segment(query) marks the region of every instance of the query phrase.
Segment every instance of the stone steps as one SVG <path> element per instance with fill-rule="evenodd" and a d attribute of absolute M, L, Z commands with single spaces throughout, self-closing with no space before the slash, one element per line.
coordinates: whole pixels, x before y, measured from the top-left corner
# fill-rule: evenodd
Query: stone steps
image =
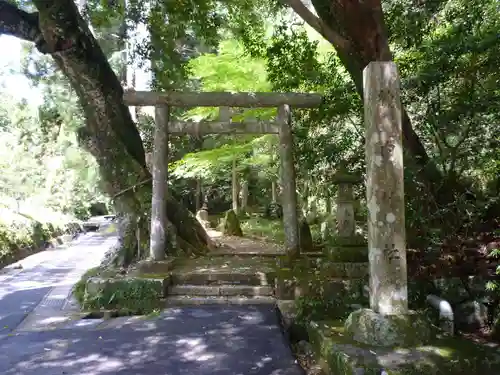
<path fill-rule="evenodd" d="M 268 280 L 273 279 L 264 273 L 252 273 L 230 272 L 202 272 L 180 273 L 176 273 L 174 272 L 171 277 L 171 283 L 174 285 L 215 285 L 213 286 L 222 285 L 240 285 L 259 286 L 268 284 Z"/>
<path fill-rule="evenodd" d="M 229 249 L 218 249 L 210 252 L 210 257 L 231 257 L 235 256 L 240 257 L 253 257 L 270 258 L 274 258 L 286 255 L 282 252 L 267 252 L 267 253 L 259 251 L 251 251 L 253 250 L 245 251 L 241 251 L 235 252 L 235 250 Z"/>
<path fill-rule="evenodd" d="M 256 286 L 248 285 L 223 285 L 217 286 L 195 285 L 174 285 L 169 287 L 168 294 L 170 296 L 219 296 L 226 297 L 243 296 L 247 297 L 266 296 L 272 296 L 274 292 L 272 286 L 260 285 Z"/>
<path fill-rule="evenodd" d="M 276 299 L 271 296 L 255 296 L 251 297 L 243 296 L 184 296 L 170 296 L 166 298 L 166 306 L 170 307 L 192 305 L 222 304 L 233 305 L 245 305 L 268 304 L 276 304 Z"/>
<path fill-rule="evenodd" d="M 274 291 L 274 280 L 276 271 L 272 268 L 273 262 L 261 257 L 243 257 L 234 255 L 225 257 L 214 257 L 207 259 L 197 259 L 176 269 L 172 272 L 167 292 L 166 306 L 219 304 L 236 305 L 269 304 L 275 304 Z"/>

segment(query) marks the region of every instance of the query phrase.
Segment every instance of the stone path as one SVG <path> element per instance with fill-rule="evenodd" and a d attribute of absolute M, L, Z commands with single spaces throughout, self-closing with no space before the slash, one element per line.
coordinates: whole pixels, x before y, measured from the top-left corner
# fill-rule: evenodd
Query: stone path
<path fill-rule="evenodd" d="M 217 253 L 240 255 L 251 255 L 268 256 L 285 255 L 284 246 L 266 241 L 242 237 L 228 236 L 221 236 L 216 239 L 221 244 L 220 248 L 212 252 L 212 254 L 219 254 Z"/>

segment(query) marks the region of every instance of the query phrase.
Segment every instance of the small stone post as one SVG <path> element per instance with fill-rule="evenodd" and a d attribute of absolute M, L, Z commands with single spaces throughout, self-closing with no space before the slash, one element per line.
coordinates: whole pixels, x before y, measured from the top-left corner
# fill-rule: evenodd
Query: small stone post
<path fill-rule="evenodd" d="M 355 235 L 355 230 L 356 226 L 355 217 L 353 185 L 362 181 L 361 177 L 343 172 L 338 172 L 333 178 L 333 183 L 338 185 L 338 189 L 336 203 L 337 207 L 336 211 L 337 233 L 340 238 L 353 239 Z"/>
<path fill-rule="evenodd" d="M 366 156 L 366 188 L 368 211 L 368 231 L 370 302 L 371 309 L 362 309 L 352 312 L 345 323 L 345 332 L 355 340 L 366 344 L 386 346 L 412 345 L 426 341 L 430 336 L 430 328 L 416 313 L 408 311 L 407 272 L 406 267 L 404 191 L 402 137 L 402 116 L 398 71 L 395 62 L 371 62 L 364 70 L 364 109 L 366 128 L 365 138 Z"/>
<path fill-rule="evenodd" d="M 239 175 L 237 169 L 237 161 L 235 156 L 234 155 L 232 162 L 232 210 L 236 213 L 234 214 L 238 214 L 240 210 L 239 202 L 240 186 L 239 179 Z"/>
<path fill-rule="evenodd" d="M 296 177 L 293 153 L 293 138 L 291 126 L 291 114 L 289 105 L 283 105 L 278 108 L 278 116 L 277 120 L 279 124 L 279 147 L 281 159 L 282 200 L 283 214 L 283 219 L 285 238 L 285 249 L 289 255 L 294 256 L 298 254 L 300 250 L 298 224 L 296 187 Z"/>
<path fill-rule="evenodd" d="M 166 106 L 157 106 L 155 109 L 155 118 L 156 128 L 155 126 L 152 165 L 153 163 L 152 178 L 152 196 L 151 219 L 150 250 L 150 257 L 155 261 L 163 260 L 165 256 L 167 240 L 166 238 L 167 226 L 167 197 L 168 165 L 168 136 L 169 108 Z"/>

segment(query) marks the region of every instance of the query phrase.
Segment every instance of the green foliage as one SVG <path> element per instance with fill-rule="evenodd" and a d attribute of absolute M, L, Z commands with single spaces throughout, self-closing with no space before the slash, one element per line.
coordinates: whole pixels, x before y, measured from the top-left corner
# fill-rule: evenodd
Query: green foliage
<path fill-rule="evenodd" d="M 296 298 L 297 324 L 304 325 L 312 320 L 322 320 L 326 318 L 338 318 L 345 319 L 352 310 L 351 304 L 366 304 L 367 302 L 362 289 L 364 285 L 365 281 L 361 279 L 339 281 L 339 279 L 333 276 L 331 261 L 318 261 L 308 257 L 302 256 L 291 263 L 287 262 L 277 269 L 277 273 L 278 277 L 284 280 L 287 285 L 295 288 Z"/>
<path fill-rule="evenodd" d="M 271 220 L 258 216 L 252 216 L 246 220 L 243 220 L 241 225 L 242 229 L 246 236 L 253 237 L 262 238 L 268 241 L 282 244 L 284 241 L 283 222 L 280 220 Z"/>
<path fill-rule="evenodd" d="M 120 312 L 120 314 L 135 314 L 139 315 L 148 314 L 158 310 L 160 306 L 160 300 L 164 293 L 162 283 L 156 280 L 144 279 L 116 279 L 117 275 L 115 270 L 107 269 L 107 270 L 97 267 L 88 270 L 74 286 L 72 292 L 73 295 L 83 310 L 97 311 L 102 310 L 114 310 Z M 90 293 L 87 289 L 87 282 L 93 277 L 105 280 L 109 279 L 110 283 L 102 282 L 95 292 Z"/>
<path fill-rule="evenodd" d="M 240 91 L 259 92 L 270 92 L 271 86 L 267 78 L 266 61 L 261 58 L 252 58 L 246 53 L 243 45 L 234 39 L 223 40 L 219 45 L 217 54 L 204 54 L 189 61 L 188 65 L 190 69 L 192 78 L 200 81 L 201 87 L 203 91 L 225 91 L 236 92 Z"/>
<path fill-rule="evenodd" d="M 500 290 L 500 286 L 498 282 L 499 281 L 493 280 L 492 281 L 488 281 L 486 285 L 486 289 L 492 291 L 496 291 Z M 496 259 L 500 259 L 500 248 L 495 248 L 493 249 L 492 249 L 489 255 L 489 257 Z M 500 264 L 496 267 L 496 272 L 499 276 L 500 274 Z"/>
<path fill-rule="evenodd" d="M 65 229 L 64 226 L 65 222 L 63 217 L 59 215 L 54 215 L 43 218 L 40 214 L 35 211 L 32 215 L 18 212 L 4 206 L 0 206 L 0 264 L 6 259 L 13 258 L 20 249 L 35 249 L 43 247 L 48 240 L 63 233 Z"/>
<path fill-rule="evenodd" d="M 20 201 L 50 208 L 54 210 L 84 217 L 88 215 L 88 209 L 93 202 L 106 201 L 100 190 L 100 180 L 97 165 L 88 153 L 80 149 L 76 131 L 84 122 L 78 107 L 76 95 L 59 72 L 49 76 L 39 75 L 31 81 L 41 93 L 43 100 L 39 106 L 35 103 L 15 100 L 6 92 L 2 93 L 0 117 L 8 125 L 1 131 L 0 164 L 2 171 L 0 193 Z M 45 59 L 36 59 L 38 67 L 51 67 L 51 62 Z M 27 71 L 31 70 L 28 58 L 25 62 Z"/>
<path fill-rule="evenodd" d="M 364 138 L 362 102 L 336 52 L 280 4 L 266 0 L 219 2 L 208 0 L 182 1 L 174 4 L 159 1 L 148 4 L 134 0 L 127 4 L 89 0 L 85 8 L 100 43 L 118 73 L 124 73 L 123 53 L 127 37 L 134 46 L 133 63 L 139 63 L 155 56 L 155 88 L 174 89 L 245 91 L 300 91 L 321 93 L 324 97 L 322 107 L 312 110 L 294 110 L 294 135 L 298 194 L 305 214 L 337 192 L 329 176 L 341 167 L 353 172 L 364 173 Z M 497 0 L 444 0 L 414 4 L 408 0 L 384 0 L 384 16 L 390 36 L 389 41 L 402 77 L 402 98 L 411 118 L 413 128 L 433 163 L 437 165 L 443 177 L 435 180 L 432 187 L 422 183 L 420 170 L 410 155 L 405 155 L 406 218 L 410 246 L 440 246 L 444 238 L 454 235 L 468 237 L 481 225 L 491 224 L 499 215 L 500 157 L 498 135 L 500 91 L 498 87 L 500 52 L 498 40 L 500 18 Z M 36 197 L 38 201 L 57 210 L 84 215 L 93 199 L 101 200 L 97 167 L 89 156 L 78 149 L 78 140 L 74 133 L 83 121 L 73 93 L 52 62 L 28 52 L 23 70 L 41 88 L 44 101 L 37 114 L 25 103 L 15 103 L 4 94 L 0 108 L 0 160 L 2 193 L 22 201 Z M 202 178 L 205 192 L 216 192 L 229 199 L 232 160 L 236 157 L 239 175 L 250 182 L 251 197 L 260 204 L 270 200 L 270 184 L 278 180 L 278 147 L 275 136 L 205 136 L 203 140 L 187 137 L 171 137 L 172 176 L 171 189 L 178 197 L 193 196 L 193 178 Z M 217 119 L 218 108 L 188 109 L 175 109 L 175 116 L 188 120 Z M 234 112 L 233 120 L 254 118 L 273 119 L 276 111 L 252 109 Z M 138 123 L 146 150 L 151 150 L 153 125 L 148 117 L 142 115 Z M 152 33 L 152 40 L 133 44 L 132 36 L 141 23 Z M 450 189 L 447 204 L 434 201 L 428 190 L 439 191 L 449 186 L 461 188 Z M 355 192 L 361 206 L 366 207 L 363 185 L 358 185 Z M 251 219 L 242 225 L 260 226 Z"/>
<path fill-rule="evenodd" d="M 297 324 L 304 326 L 311 321 L 323 320 L 326 318 L 336 318 L 346 319 L 350 311 L 345 305 L 346 301 L 334 299 L 326 299 L 321 296 L 316 296 L 301 296 L 295 300 L 297 315 L 296 320 Z"/>
<path fill-rule="evenodd" d="M 112 279 L 109 283 L 105 283 L 95 294 L 90 294 L 87 286 L 81 307 L 85 310 L 95 311 L 104 310 L 115 310 L 124 313 L 139 315 L 143 315 L 151 313 L 158 310 L 161 306 L 163 293 L 163 283 L 155 280 L 145 279 L 125 279 Z"/>
<path fill-rule="evenodd" d="M 467 187 L 448 192 L 455 195 L 450 204 L 433 201 L 428 186 L 422 184 L 417 167 L 409 155 L 405 155 L 405 186 L 407 194 L 408 237 L 411 245 L 417 247 L 438 246 L 444 237 L 454 233 L 466 236 L 476 230 L 477 224 L 486 220 L 490 223 L 499 213 L 497 200 L 500 150 L 495 135 L 500 120 L 496 108 L 499 101 L 497 61 L 500 57 L 498 38 L 499 15 L 497 2 L 490 0 L 468 2 L 460 0 L 429 2 L 416 5 L 403 0 L 392 0 L 384 3 L 385 18 L 390 32 L 390 41 L 402 76 L 403 100 L 410 114 L 412 125 L 431 158 L 439 167 L 444 176 L 431 188 L 439 190 L 442 186 Z M 282 23 L 278 20 L 272 24 L 270 38 L 256 32 L 256 38 L 243 39 L 249 53 L 266 59 L 268 77 L 274 91 L 314 91 L 323 93 L 325 99 L 322 107 L 313 111 L 294 111 L 294 130 L 298 172 L 298 192 L 304 206 L 308 197 L 328 197 L 336 192 L 328 177 L 331 172 L 345 166 L 349 171 L 364 173 L 364 133 L 362 125 L 362 104 L 351 80 L 334 52 L 320 47 L 303 26 L 288 22 Z M 364 207 L 364 192 L 361 184 L 355 192 Z"/>

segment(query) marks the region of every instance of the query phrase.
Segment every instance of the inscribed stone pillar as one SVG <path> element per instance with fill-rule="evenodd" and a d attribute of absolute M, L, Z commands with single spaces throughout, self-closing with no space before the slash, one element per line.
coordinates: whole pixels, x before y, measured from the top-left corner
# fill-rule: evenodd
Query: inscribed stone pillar
<path fill-rule="evenodd" d="M 354 208 L 353 201 L 352 183 L 340 183 L 338 188 L 337 203 L 337 229 L 339 237 L 350 237 L 354 236 L 355 232 Z"/>
<path fill-rule="evenodd" d="M 289 105 L 283 105 L 278 108 L 279 138 L 279 147 L 281 159 L 281 166 L 280 170 L 281 174 L 282 194 L 283 221 L 285 237 L 285 249 L 289 255 L 296 255 L 300 252 L 297 207 L 296 182 L 296 176 L 293 153 L 293 138 L 291 126 L 291 115 Z"/>
<path fill-rule="evenodd" d="M 152 168 L 152 196 L 151 219 L 150 250 L 150 257 L 155 261 L 164 259 L 166 250 L 167 241 L 166 234 L 168 221 L 167 220 L 167 207 L 168 153 L 168 134 L 169 108 L 165 106 L 157 106 L 155 110 L 155 121 L 156 123 L 154 137 Z"/>
<path fill-rule="evenodd" d="M 336 203 L 337 207 L 336 211 L 337 231 L 338 236 L 345 239 L 349 238 L 353 239 L 355 235 L 355 230 L 356 226 L 355 219 L 354 198 L 353 191 L 353 184 L 361 182 L 361 177 L 343 172 L 338 172 L 333 178 L 333 183 L 338 184 L 338 189 Z"/>
<path fill-rule="evenodd" d="M 402 141 L 402 118 L 399 81 L 397 66 L 392 62 L 371 62 L 365 69 L 363 74 L 364 86 L 364 111 L 366 127 L 366 173 L 367 177 L 366 188 L 368 211 L 368 235 L 370 282 L 370 306 L 375 312 L 384 315 L 404 314 L 408 312 L 407 277 L 405 238 L 405 218 Z"/>

